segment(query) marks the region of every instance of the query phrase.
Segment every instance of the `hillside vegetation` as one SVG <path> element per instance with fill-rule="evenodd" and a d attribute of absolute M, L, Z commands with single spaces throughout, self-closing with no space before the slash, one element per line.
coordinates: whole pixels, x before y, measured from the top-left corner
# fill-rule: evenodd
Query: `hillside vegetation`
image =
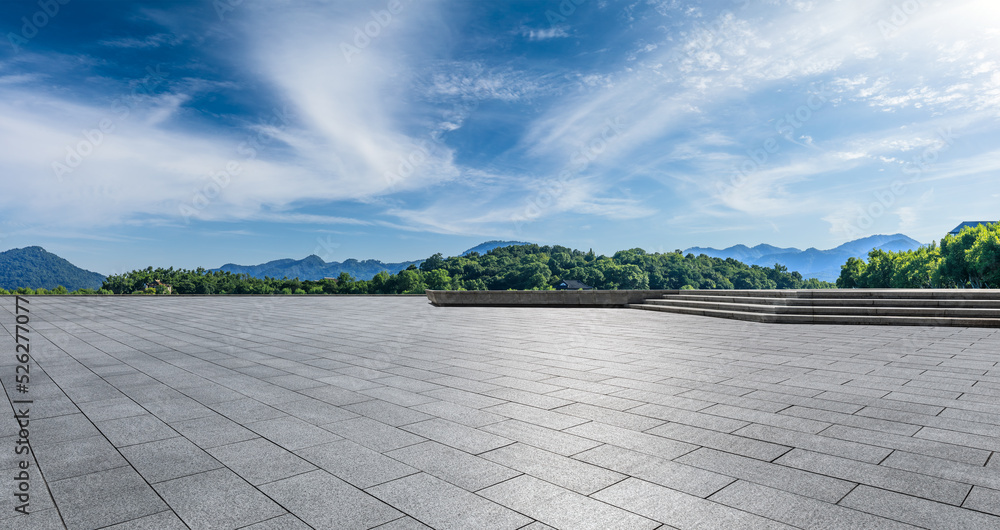
<path fill-rule="evenodd" d="M 965 228 L 956 235 L 948 235 L 940 241 L 940 246 L 933 242 L 928 246 L 913 250 L 895 252 L 876 249 L 869 252 L 867 263 L 861 259 L 851 258 L 842 267 L 841 273 L 836 283 L 839 288 L 1000 288 L 1000 223 Z"/>
<path fill-rule="evenodd" d="M 61 285 L 65 290 L 96 289 L 100 287 L 105 278 L 103 275 L 79 268 L 68 261 L 37 246 L 33 246 L 0 252 L 0 289 L 11 290 L 24 287 L 55 289 Z"/>
<path fill-rule="evenodd" d="M 550 289 L 561 280 L 578 280 L 600 289 L 759 289 L 832 288 L 833 284 L 812 279 L 806 280 L 799 274 L 778 266 L 771 268 L 747 265 L 735 260 L 681 254 L 680 251 L 650 254 L 641 249 L 621 250 L 610 257 L 559 246 L 542 246 L 531 244 L 496 248 L 483 255 L 473 252 L 465 256 L 444 257 L 439 253 L 394 275 L 382 271 L 369 280 L 358 280 L 343 272 L 336 280 L 312 280 L 261 278 L 221 271 L 150 268 L 108 277 L 102 288 L 115 294 L 143 292 L 157 280 L 170 285 L 175 294 L 394 294 L 423 293 L 425 289 L 475 290 Z"/>

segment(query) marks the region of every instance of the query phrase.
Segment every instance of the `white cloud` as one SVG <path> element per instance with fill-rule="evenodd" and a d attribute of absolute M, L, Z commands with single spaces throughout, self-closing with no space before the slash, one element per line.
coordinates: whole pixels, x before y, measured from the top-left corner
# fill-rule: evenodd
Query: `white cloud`
<path fill-rule="evenodd" d="M 553 26 L 549 28 L 539 29 L 529 28 L 525 27 L 521 29 L 521 34 L 532 41 L 536 41 L 547 40 L 557 38 L 565 38 L 570 36 L 570 35 L 566 28 L 561 26 Z"/>
<path fill-rule="evenodd" d="M 157 48 L 164 45 L 172 46 L 182 42 L 180 38 L 173 34 L 164 33 L 151 35 L 144 38 L 122 37 L 111 39 L 103 39 L 97 43 L 102 46 L 116 48 L 136 48 L 140 49 L 151 48 Z"/>

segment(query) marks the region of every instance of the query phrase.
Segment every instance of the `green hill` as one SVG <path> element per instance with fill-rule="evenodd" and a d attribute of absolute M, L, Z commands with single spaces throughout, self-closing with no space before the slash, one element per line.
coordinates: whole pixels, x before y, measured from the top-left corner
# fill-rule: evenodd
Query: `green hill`
<path fill-rule="evenodd" d="M 95 289 L 100 288 L 105 278 L 103 275 L 79 268 L 68 261 L 37 246 L 32 246 L 19 249 L 13 249 L 0 253 L 0 288 L 11 290 L 23 287 L 53 289 L 60 285 L 71 291 L 84 288 Z"/>

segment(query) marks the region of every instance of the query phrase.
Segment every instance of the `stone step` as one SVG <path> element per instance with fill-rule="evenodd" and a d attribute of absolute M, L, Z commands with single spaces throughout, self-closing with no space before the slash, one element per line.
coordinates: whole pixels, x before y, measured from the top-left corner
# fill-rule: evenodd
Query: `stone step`
<path fill-rule="evenodd" d="M 735 297 L 774 298 L 812 298 L 835 299 L 843 298 L 864 299 L 868 298 L 883 299 L 926 299 L 943 300 L 950 299 L 973 300 L 1000 300 L 1000 289 L 837 289 L 803 290 L 725 290 L 703 290 L 679 291 L 676 295 L 685 296 L 712 296 Z"/>
<path fill-rule="evenodd" d="M 662 300 L 670 300 L 698 302 L 740 303 L 747 304 L 791 306 L 875 306 L 898 307 L 934 307 L 1000 309 L 1000 295 L 995 299 L 913 298 L 804 298 L 782 297 L 729 296 L 701 294 L 694 295 L 684 294 L 668 294 L 663 296 Z M 650 303 L 659 299 L 649 299 Z"/>
<path fill-rule="evenodd" d="M 988 308 L 945 307 L 910 307 L 871 305 L 840 305 L 836 306 L 818 305 L 784 305 L 706 301 L 682 299 L 678 298 L 650 299 L 643 302 L 648 305 L 656 305 L 759 313 L 819 315 L 841 315 L 908 316 L 975 318 L 1000 318 L 1000 306 Z"/>
<path fill-rule="evenodd" d="M 714 317 L 766 323 L 877 325 L 943 326 L 956 327 L 969 327 L 1000 328 L 1000 318 L 979 318 L 875 315 L 809 314 L 783 314 L 689 307 L 644 303 L 642 304 L 630 304 L 626 306 L 635 309 Z"/>

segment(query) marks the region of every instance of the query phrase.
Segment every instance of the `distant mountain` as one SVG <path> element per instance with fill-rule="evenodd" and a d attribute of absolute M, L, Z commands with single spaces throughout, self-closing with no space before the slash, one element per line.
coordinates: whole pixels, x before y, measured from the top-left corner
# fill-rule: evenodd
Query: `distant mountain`
<path fill-rule="evenodd" d="M 228 271 L 234 273 L 245 273 L 253 277 L 260 278 L 268 277 L 277 278 L 298 278 L 302 280 L 317 280 L 327 277 L 338 277 L 342 272 L 346 272 L 356 279 L 369 280 L 382 271 L 394 274 L 412 265 L 419 266 L 423 260 L 411 261 L 396 263 L 386 263 L 376 260 L 363 260 L 349 259 L 342 262 L 326 262 L 314 254 L 300 260 L 288 259 L 275 260 L 263 264 L 246 266 L 234 264 L 226 264 L 215 270 Z"/>
<path fill-rule="evenodd" d="M 485 254 L 495 248 L 510 246 L 530 245 L 531 243 L 515 241 L 508 241 L 490 240 L 467 250 L 460 255 L 462 256 L 466 256 L 473 252 L 476 252 L 480 254 Z"/>
<path fill-rule="evenodd" d="M 36 245 L 19 249 L 13 249 L 0 253 L 0 288 L 11 290 L 23 287 L 53 289 L 60 285 L 71 291 L 84 288 L 99 289 L 106 276 L 79 268 L 68 261 Z"/>
<path fill-rule="evenodd" d="M 752 247 L 748 247 L 745 245 L 740 244 L 721 250 L 710 248 L 693 247 L 685 251 L 685 254 L 690 253 L 697 255 L 704 254 L 711 257 L 728 258 L 732 258 L 745 263 L 751 263 L 752 261 L 767 255 L 797 252 L 801 252 L 801 250 L 794 248 L 781 248 L 766 244 L 762 244 Z"/>
<path fill-rule="evenodd" d="M 703 254 L 713 257 L 732 258 L 753 265 L 772 267 L 777 263 L 787 267 L 789 271 L 799 271 L 804 278 L 815 278 L 826 281 L 834 281 L 840 276 L 840 268 L 850 256 L 867 260 L 867 253 L 876 248 L 888 251 L 912 250 L 920 247 L 922 243 L 902 234 L 876 235 L 848 242 L 830 250 L 820 250 L 813 248 L 802 250 L 794 248 L 784 249 L 767 245 L 758 245 L 751 248 L 744 245 L 738 245 L 721 250 L 710 248 L 693 247 L 684 253 Z"/>
<path fill-rule="evenodd" d="M 271 277 L 276 278 L 298 278 L 302 280 L 317 280 L 328 277 L 336 277 L 345 271 L 357 280 L 370 280 L 382 270 L 394 275 L 412 265 L 419 267 L 424 260 L 407 261 L 396 263 L 384 263 L 380 261 L 369 259 L 361 261 L 354 259 L 348 259 L 343 262 L 326 262 L 314 254 L 300 260 L 285 258 L 257 265 L 239 265 L 230 263 L 213 270 L 227 271 L 233 273 L 244 273 L 257 278 Z M 495 248 L 513 245 L 526 245 L 531 243 L 495 240 L 482 243 L 462 253 L 463 257 L 474 251 L 483 254 Z"/>

